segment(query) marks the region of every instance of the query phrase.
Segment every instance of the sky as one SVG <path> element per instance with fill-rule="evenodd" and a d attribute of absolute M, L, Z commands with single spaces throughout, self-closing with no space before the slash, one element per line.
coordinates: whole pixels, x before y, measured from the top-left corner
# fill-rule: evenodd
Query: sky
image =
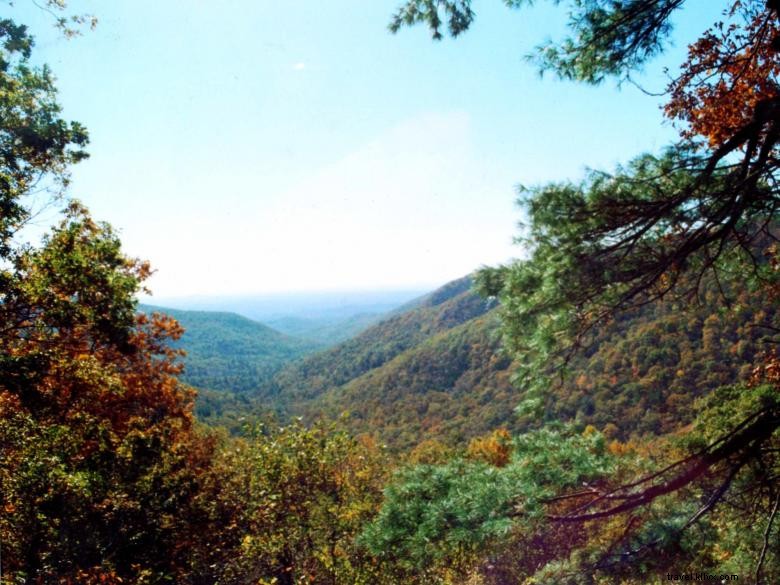
<path fill-rule="evenodd" d="M 515 203 L 517 186 L 580 179 L 587 168 L 608 170 L 644 151 L 658 151 L 677 134 L 663 119 L 659 101 L 631 85 L 590 87 L 541 76 L 523 57 L 547 38 L 561 38 L 566 13 L 541 1 L 532 9 L 510 10 L 497 0 L 476 1 L 477 20 L 463 37 L 434 42 L 422 26 L 391 35 L 386 24 L 400 0 L 226 0 L 141 0 L 108 2 L 71 0 L 69 9 L 98 16 L 98 28 L 70 41 L 55 32 L 48 14 L 21 0 L 9 12 L 36 35 L 35 62 L 48 63 L 57 78 L 65 118 L 81 121 L 91 132 L 90 159 L 74 168 L 71 194 L 118 230 L 128 255 L 149 259 L 157 270 L 149 284 L 157 298 L 202 295 L 237 295 L 306 291 L 430 288 L 466 274 L 480 266 L 505 262 L 524 253 L 513 241 L 521 214 Z M 647 90 L 661 90 L 664 84 L 663 68 L 683 61 L 686 45 L 715 12 L 712 2 L 698 2 L 681 15 L 673 49 L 638 78 Z"/>

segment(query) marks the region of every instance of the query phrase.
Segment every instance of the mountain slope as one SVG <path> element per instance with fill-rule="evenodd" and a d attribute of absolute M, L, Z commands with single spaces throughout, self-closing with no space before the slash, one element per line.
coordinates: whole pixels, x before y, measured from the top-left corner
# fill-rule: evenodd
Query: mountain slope
<path fill-rule="evenodd" d="M 323 347 L 332 346 L 349 339 L 385 317 L 384 313 L 362 312 L 346 317 L 337 319 L 313 318 L 290 316 L 277 317 L 266 320 L 267 325 L 287 335 L 321 344 Z"/>
<path fill-rule="evenodd" d="M 436 334 L 460 325 L 487 312 L 493 305 L 470 291 L 470 279 L 466 277 L 457 281 L 457 286 L 447 285 L 433 294 L 424 296 L 412 309 L 394 315 L 376 324 L 351 339 L 323 352 L 316 353 L 286 367 L 276 375 L 271 383 L 263 386 L 258 393 L 258 398 L 269 403 L 296 411 L 296 404 L 310 401 L 329 389 L 340 386 L 374 369 L 382 366 L 400 354 L 418 345 Z"/>
<path fill-rule="evenodd" d="M 285 367 L 259 397 L 264 404 L 282 405 L 288 414 L 302 415 L 309 421 L 321 416 L 334 418 L 348 411 L 346 422 L 354 433 L 371 433 L 394 449 L 406 450 L 431 437 L 452 445 L 464 445 L 471 438 L 501 426 L 522 430 L 539 423 L 538 415 L 548 420 L 572 420 L 604 430 L 608 436 L 625 439 L 670 432 L 695 417 L 695 400 L 722 385 L 748 380 L 756 355 L 771 348 L 772 330 L 764 326 L 775 319 L 777 307 L 763 307 L 761 296 L 746 291 L 730 292 L 732 308 L 727 308 L 714 287 L 703 291 L 699 302 L 684 306 L 671 302 L 657 302 L 614 321 L 600 330 L 589 348 L 571 358 L 567 377 L 554 371 L 542 414 L 521 417 L 514 412 L 524 395 L 511 384 L 512 366 L 500 349 L 498 310 L 467 290 L 467 282 L 457 281 L 409 305 L 409 309 L 375 325 L 350 341 Z"/>
<path fill-rule="evenodd" d="M 448 444 L 460 444 L 499 427 L 513 425 L 512 408 L 506 407 L 519 401 L 517 391 L 511 384 L 511 361 L 501 352 L 498 315 L 495 310 L 471 319 L 460 325 L 437 334 L 397 356 L 382 366 L 371 370 L 341 386 L 328 390 L 309 405 L 305 412 L 312 418 L 319 411 L 335 417 L 344 412 L 349 412 L 348 424 L 355 433 L 376 433 L 384 442 L 400 450 L 411 448 L 424 438 L 434 437 Z"/>
<path fill-rule="evenodd" d="M 187 351 L 183 380 L 194 387 L 213 390 L 243 392 L 251 390 L 270 378 L 285 364 L 317 349 L 316 344 L 285 335 L 267 326 L 233 313 L 204 311 L 186 311 L 140 304 L 139 310 L 147 313 L 156 311 L 168 314 L 174 318 L 186 329 L 178 346 Z"/>
<path fill-rule="evenodd" d="M 765 295 L 724 285 L 729 302 L 725 303 L 716 283 L 710 283 L 693 302 L 668 301 L 652 303 L 619 318 L 600 329 L 593 344 L 585 351 L 573 356 L 569 364 L 571 374 L 564 383 L 551 388 L 547 416 L 551 419 L 574 420 L 593 425 L 623 439 L 669 433 L 693 420 L 697 412 L 696 399 L 704 397 L 721 386 L 747 382 L 762 354 L 773 351 L 777 344 L 776 329 L 770 325 L 777 323 L 778 307 L 765 305 Z"/>

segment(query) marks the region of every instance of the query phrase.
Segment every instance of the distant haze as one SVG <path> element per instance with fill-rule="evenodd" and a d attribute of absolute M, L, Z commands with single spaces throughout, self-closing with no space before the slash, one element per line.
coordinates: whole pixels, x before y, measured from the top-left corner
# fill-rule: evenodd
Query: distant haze
<path fill-rule="evenodd" d="M 249 295 L 236 295 L 210 296 L 204 295 L 181 297 L 143 297 L 142 302 L 152 304 L 156 306 L 187 310 L 218 311 L 234 312 L 254 320 L 265 322 L 289 316 L 305 319 L 318 320 L 338 320 L 364 313 L 379 314 L 392 310 L 407 302 L 428 292 L 436 287 L 432 286 L 427 288 L 396 290 L 299 292 Z"/>

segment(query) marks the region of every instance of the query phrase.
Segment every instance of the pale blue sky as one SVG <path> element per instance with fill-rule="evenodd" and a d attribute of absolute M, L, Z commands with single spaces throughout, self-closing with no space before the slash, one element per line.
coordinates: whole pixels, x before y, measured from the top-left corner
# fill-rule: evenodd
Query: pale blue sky
<path fill-rule="evenodd" d="M 537 43 L 562 31 L 563 13 L 540 2 L 532 10 L 510 11 L 497 0 L 481 0 L 474 29 L 459 39 L 433 43 L 423 27 L 390 35 L 385 27 L 399 0 L 232 0 L 221 2 L 195 0 L 71 1 L 74 10 L 93 12 L 100 20 L 97 30 L 69 42 L 55 34 L 45 15 L 19 0 L 14 16 L 30 24 L 38 39 L 36 59 L 50 64 L 56 75 L 66 116 L 83 122 L 91 131 L 91 158 L 75 170 L 72 193 L 120 231 L 127 253 L 150 259 L 158 271 L 150 283 L 157 297 L 315 290 L 406 288 L 440 284 L 482 265 L 504 261 L 522 252 L 511 244 L 520 215 L 514 205 L 514 185 L 580 178 L 586 167 L 607 169 L 643 151 L 657 150 L 676 135 L 663 121 L 657 100 L 628 85 L 619 91 L 612 83 L 595 88 L 543 78 L 523 58 Z M 675 51 L 651 68 L 643 82 L 651 89 L 663 88 L 662 65 L 674 66 L 684 57 L 685 43 L 707 23 L 716 3 L 692 1 L 692 12 L 683 13 Z"/>

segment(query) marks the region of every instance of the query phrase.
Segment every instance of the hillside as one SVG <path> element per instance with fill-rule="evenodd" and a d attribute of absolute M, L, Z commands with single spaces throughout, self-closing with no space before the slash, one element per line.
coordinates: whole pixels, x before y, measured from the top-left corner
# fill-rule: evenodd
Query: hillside
<path fill-rule="evenodd" d="M 240 393 L 251 390 L 270 378 L 287 363 L 317 349 L 316 344 L 285 335 L 265 325 L 233 313 L 223 312 L 179 310 L 140 304 L 139 310 L 146 312 L 162 312 L 174 317 L 186 330 L 177 346 L 187 351 L 183 381 L 197 388 Z"/>
<path fill-rule="evenodd" d="M 292 315 L 272 318 L 265 321 L 267 325 L 287 335 L 302 339 L 308 340 L 323 346 L 331 346 L 351 338 L 383 318 L 385 314 L 376 312 L 360 312 L 353 315 L 337 318 L 321 318 L 292 316 Z"/>
<path fill-rule="evenodd" d="M 413 308 L 391 316 L 348 340 L 328 350 L 309 356 L 282 369 L 269 384 L 262 385 L 258 393 L 259 400 L 296 412 L 302 405 L 316 398 L 327 390 L 340 386 L 368 372 L 386 364 L 404 352 L 422 343 L 437 334 L 453 328 L 485 313 L 491 308 L 491 304 L 470 291 L 470 279 L 465 277 L 417 300 Z"/>
<path fill-rule="evenodd" d="M 395 449 L 406 450 L 427 439 L 433 438 L 452 445 L 465 445 L 470 439 L 502 426 L 522 432 L 539 421 L 517 417 L 515 410 L 523 395 L 511 382 L 512 372 L 510 361 L 501 351 L 498 309 L 470 291 L 467 277 L 451 283 L 407 305 L 391 317 L 346 342 L 284 367 L 258 395 L 261 403 L 310 420 L 323 416 L 335 418 L 348 411 L 347 423 L 355 433 L 371 433 Z M 625 438 L 670 432 L 693 417 L 692 401 L 722 385 L 748 379 L 756 354 L 766 350 L 771 331 L 761 326 L 773 317 L 777 309 L 760 306 L 760 297 L 746 292 L 732 294 L 732 309 L 726 309 L 720 296 L 710 289 L 683 311 L 673 302 L 658 302 L 614 321 L 600 331 L 589 348 L 571 359 L 569 374 L 549 388 L 545 417 L 550 420 L 573 420 L 605 430 L 609 436 Z"/>
<path fill-rule="evenodd" d="M 769 325 L 776 322 L 779 307 L 764 305 L 766 298 L 759 293 L 727 287 L 726 300 L 712 283 L 691 303 L 657 302 L 644 306 L 641 310 L 622 316 L 600 330 L 589 349 L 573 356 L 569 364 L 570 373 L 565 382 L 552 388 L 546 415 L 551 420 L 574 420 L 606 430 L 607 435 L 626 438 L 669 433 L 694 419 L 697 411 L 694 401 L 720 387 L 747 381 L 761 355 L 772 351 L 777 342 L 776 330 Z"/>
<path fill-rule="evenodd" d="M 462 444 L 472 438 L 487 433 L 496 428 L 513 425 L 512 405 L 518 401 L 517 391 L 511 384 L 511 361 L 501 352 L 498 316 L 494 310 L 431 337 L 397 356 L 385 364 L 324 393 L 308 407 L 307 412 L 312 418 L 319 410 L 335 417 L 344 412 L 350 412 L 349 424 L 355 433 L 377 433 L 384 443 L 402 450 L 413 447 L 425 438 L 434 438 L 451 445 Z"/>

